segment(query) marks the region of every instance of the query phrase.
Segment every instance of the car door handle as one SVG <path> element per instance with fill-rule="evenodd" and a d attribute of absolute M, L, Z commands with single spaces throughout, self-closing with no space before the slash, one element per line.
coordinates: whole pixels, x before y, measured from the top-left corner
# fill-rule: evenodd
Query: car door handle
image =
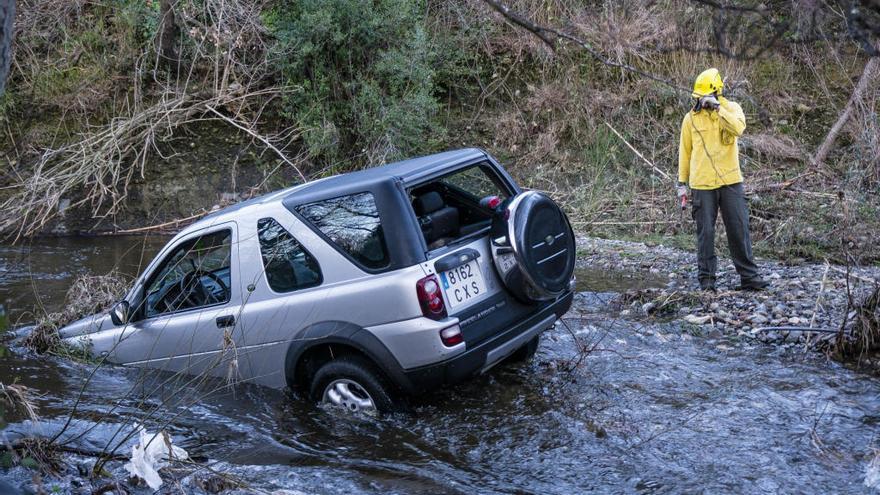
<path fill-rule="evenodd" d="M 228 315 L 226 316 L 216 317 L 216 324 L 218 328 L 225 328 L 234 326 L 235 322 L 235 317 L 232 315 Z"/>

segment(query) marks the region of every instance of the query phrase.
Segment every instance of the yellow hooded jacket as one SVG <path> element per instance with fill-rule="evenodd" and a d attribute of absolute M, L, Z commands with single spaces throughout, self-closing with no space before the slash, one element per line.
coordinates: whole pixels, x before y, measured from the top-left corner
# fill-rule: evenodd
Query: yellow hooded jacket
<path fill-rule="evenodd" d="M 716 111 L 702 110 L 688 112 L 682 122 L 679 151 L 679 182 L 686 183 L 693 189 L 710 190 L 724 186 L 739 183 L 743 181 L 739 163 L 737 139 L 744 132 L 746 125 L 744 113 L 739 104 L 719 96 L 720 108 Z"/>

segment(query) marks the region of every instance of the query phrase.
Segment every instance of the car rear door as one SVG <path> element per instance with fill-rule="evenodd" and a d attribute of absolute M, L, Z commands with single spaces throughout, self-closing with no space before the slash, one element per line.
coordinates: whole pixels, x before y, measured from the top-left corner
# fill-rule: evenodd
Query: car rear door
<path fill-rule="evenodd" d="M 428 261 L 423 264 L 426 273 L 437 275 L 441 285 L 448 314 L 459 318 L 462 332 L 468 345 L 474 345 L 504 329 L 535 308 L 518 303 L 508 292 L 499 278 L 493 262 L 489 239 L 489 230 L 493 206 L 514 192 L 489 161 L 482 161 L 420 183 L 410 187 L 414 210 L 425 235 Z M 434 237 L 438 234 L 435 219 L 445 222 L 450 216 L 457 219 L 458 224 L 452 230 L 456 233 L 438 242 Z M 442 228 L 443 236 L 449 229 L 445 224 Z M 434 196 L 428 201 L 421 200 L 429 195 Z M 426 203 L 435 203 L 426 209 Z M 439 194 L 440 204 L 436 203 Z"/>

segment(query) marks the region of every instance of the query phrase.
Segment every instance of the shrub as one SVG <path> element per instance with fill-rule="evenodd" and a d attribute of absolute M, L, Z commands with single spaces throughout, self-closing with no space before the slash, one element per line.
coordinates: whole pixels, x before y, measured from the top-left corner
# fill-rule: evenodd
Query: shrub
<path fill-rule="evenodd" d="M 121 298 L 128 287 L 128 283 L 126 279 L 115 271 L 105 275 L 83 275 L 76 279 L 66 295 L 65 305 L 61 312 L 48 314 L 39 320 L 31 332 L 24 340 L 24 346 L 41 353 L 64 354 L 75 354 L 63 346 L 58 333 L 59 329 L 78 319 L 106 310 Z"/>
<path fill-rule="evenodd" d="M 305 130 L 305 143 L 311 156 L 328 161 L 359 153 L 365 154 L 370 164 L 427 150 L 442 134 L 436 118 L 438 108 L 434 82 L 436 56 L 435 45 L 425 32 L 425 4 L 420 1 L 396 0 L 303 0 L 282 2 L 265 16 L 265 22 L 276 37 L 274 52 L 285 86 L 302 87 L 302 91 L 285 93 L 284 113 Z"/>

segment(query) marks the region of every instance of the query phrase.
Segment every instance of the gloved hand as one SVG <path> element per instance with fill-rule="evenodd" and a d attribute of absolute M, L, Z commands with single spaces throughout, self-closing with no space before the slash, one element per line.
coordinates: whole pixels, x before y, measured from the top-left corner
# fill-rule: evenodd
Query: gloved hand
<path fill-rule="evenodd" d="M 700 107 L 703 109 L 717 110 L 719 108 L 720 104 L 719 100 L 715 96 L 714 94 L 704 96 L 699 99 Z"/>
<path fill-rule="evenodd" d="M 684 183 L 680 183 L 677 187 L 677 196 L 683 209 L 687 203 L 688 193 L 688 188 Z"/>
<path fill-rule="evenodd" d="M 680 199 L 683 197 L 687 198 L 687 184 L 682 184 L 680 181 L 675 191 L 675 195 Z"/>

